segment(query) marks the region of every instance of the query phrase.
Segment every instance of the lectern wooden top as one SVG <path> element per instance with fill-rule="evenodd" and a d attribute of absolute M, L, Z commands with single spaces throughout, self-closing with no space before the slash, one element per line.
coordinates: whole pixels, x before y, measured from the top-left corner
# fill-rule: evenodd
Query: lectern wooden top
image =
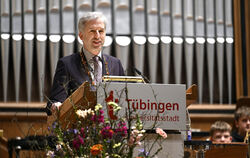
<path fill-rule="evenodd" d="M 85 82 L 64 101 L 61 106 L 59 111 L 52 111 L 52 115 L 50 116 L 48 116 L 48 124 L 50 124 L 51 125 L 58 117 L 59 119 L 64 127 L 65 127 L 76 118 L 74 118 L 75 115 L 73 114 L 74 110 L 79 109 L 86 109 L 93 108 L 96 104 L 96 91 L 92 90 L 91 91 L 90 84 L 87 82 Z"/>

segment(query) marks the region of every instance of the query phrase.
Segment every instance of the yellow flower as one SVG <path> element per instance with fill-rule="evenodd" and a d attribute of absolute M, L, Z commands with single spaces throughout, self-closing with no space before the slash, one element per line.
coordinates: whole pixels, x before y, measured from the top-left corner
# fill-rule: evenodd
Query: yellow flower
<path fill-rule="evenodd" d="M 95 111 L 100 111 L 98 110 L 102 109 L 102 105 L 101 104 L 97 104 L 95 107 Z"/>
<path fill-rule="evenodd" d="M 121 108 L 117 103 L 113 102 L 108 102 L 108 105 L 112 106 L 114 108 L 114 112 L 119 111 Z"/>
<path fill-rule="evenodd" d="M 117 148 L 117 147 L 121 146 L 121 143 L 117 143 L 119 144 L 114 144 L 113 148 Z"/>
<path fill-rule="evenodd" d="M 103 146 L 100 144 L 95 144 L 97 145 L 93 145 L 91 148 L 91 154 L 94 156 L 96 156 L 100 154 L 103 149 Z"/>

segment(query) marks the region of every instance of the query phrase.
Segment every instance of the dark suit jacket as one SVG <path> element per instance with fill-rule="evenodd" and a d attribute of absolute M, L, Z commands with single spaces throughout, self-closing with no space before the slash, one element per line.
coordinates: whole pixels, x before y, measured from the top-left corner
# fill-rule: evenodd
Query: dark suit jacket
<path fill-rule="evenodd" d="M 88 74 L 87 74 L 81 61 L 81 57 L 79 53 L 72 53 L 74 54 L 59 59 L 54 77 L 53 84 L 52 86 L 50 99 L 47 105 L 48 110 L 53 102 L 62 102 L 72 94 L 82 83 L 86 81 L 90 81 Z M 107 54 L 103 54 L 103 56 L 108 64 L 108 67 L 109 75 L 120 76 L 124 76 L 124 72 L 123 68 L 119 59 L 108 55 Z M 104 76 L 106 73 L 106 69 L 104 61 L 102 61 L 102 72 Z"/>

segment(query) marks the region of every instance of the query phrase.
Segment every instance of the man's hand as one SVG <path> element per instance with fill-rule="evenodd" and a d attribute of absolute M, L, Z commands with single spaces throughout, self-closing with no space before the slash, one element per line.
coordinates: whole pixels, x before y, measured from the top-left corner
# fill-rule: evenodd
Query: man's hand
<path fill-rule="evenodd" d="M 59 110 L 59 109 L 62 104 L 61 102 L 56 102 L 54 103 L 53 103 L 51 107 L 52 109 L 52 111 Z"/>

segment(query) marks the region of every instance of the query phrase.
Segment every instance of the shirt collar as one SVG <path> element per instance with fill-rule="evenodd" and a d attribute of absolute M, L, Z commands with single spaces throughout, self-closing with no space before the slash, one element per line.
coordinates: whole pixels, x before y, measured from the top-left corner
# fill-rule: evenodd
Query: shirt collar
<path fill-rule="evenodd" d="M 82 47 L 82 50 L 88 62 L 92 59 L 95 55 L 84 49 L 84 47 Z M 102 61 L 102 51 L 100 51 L 98 55 Z"/>

